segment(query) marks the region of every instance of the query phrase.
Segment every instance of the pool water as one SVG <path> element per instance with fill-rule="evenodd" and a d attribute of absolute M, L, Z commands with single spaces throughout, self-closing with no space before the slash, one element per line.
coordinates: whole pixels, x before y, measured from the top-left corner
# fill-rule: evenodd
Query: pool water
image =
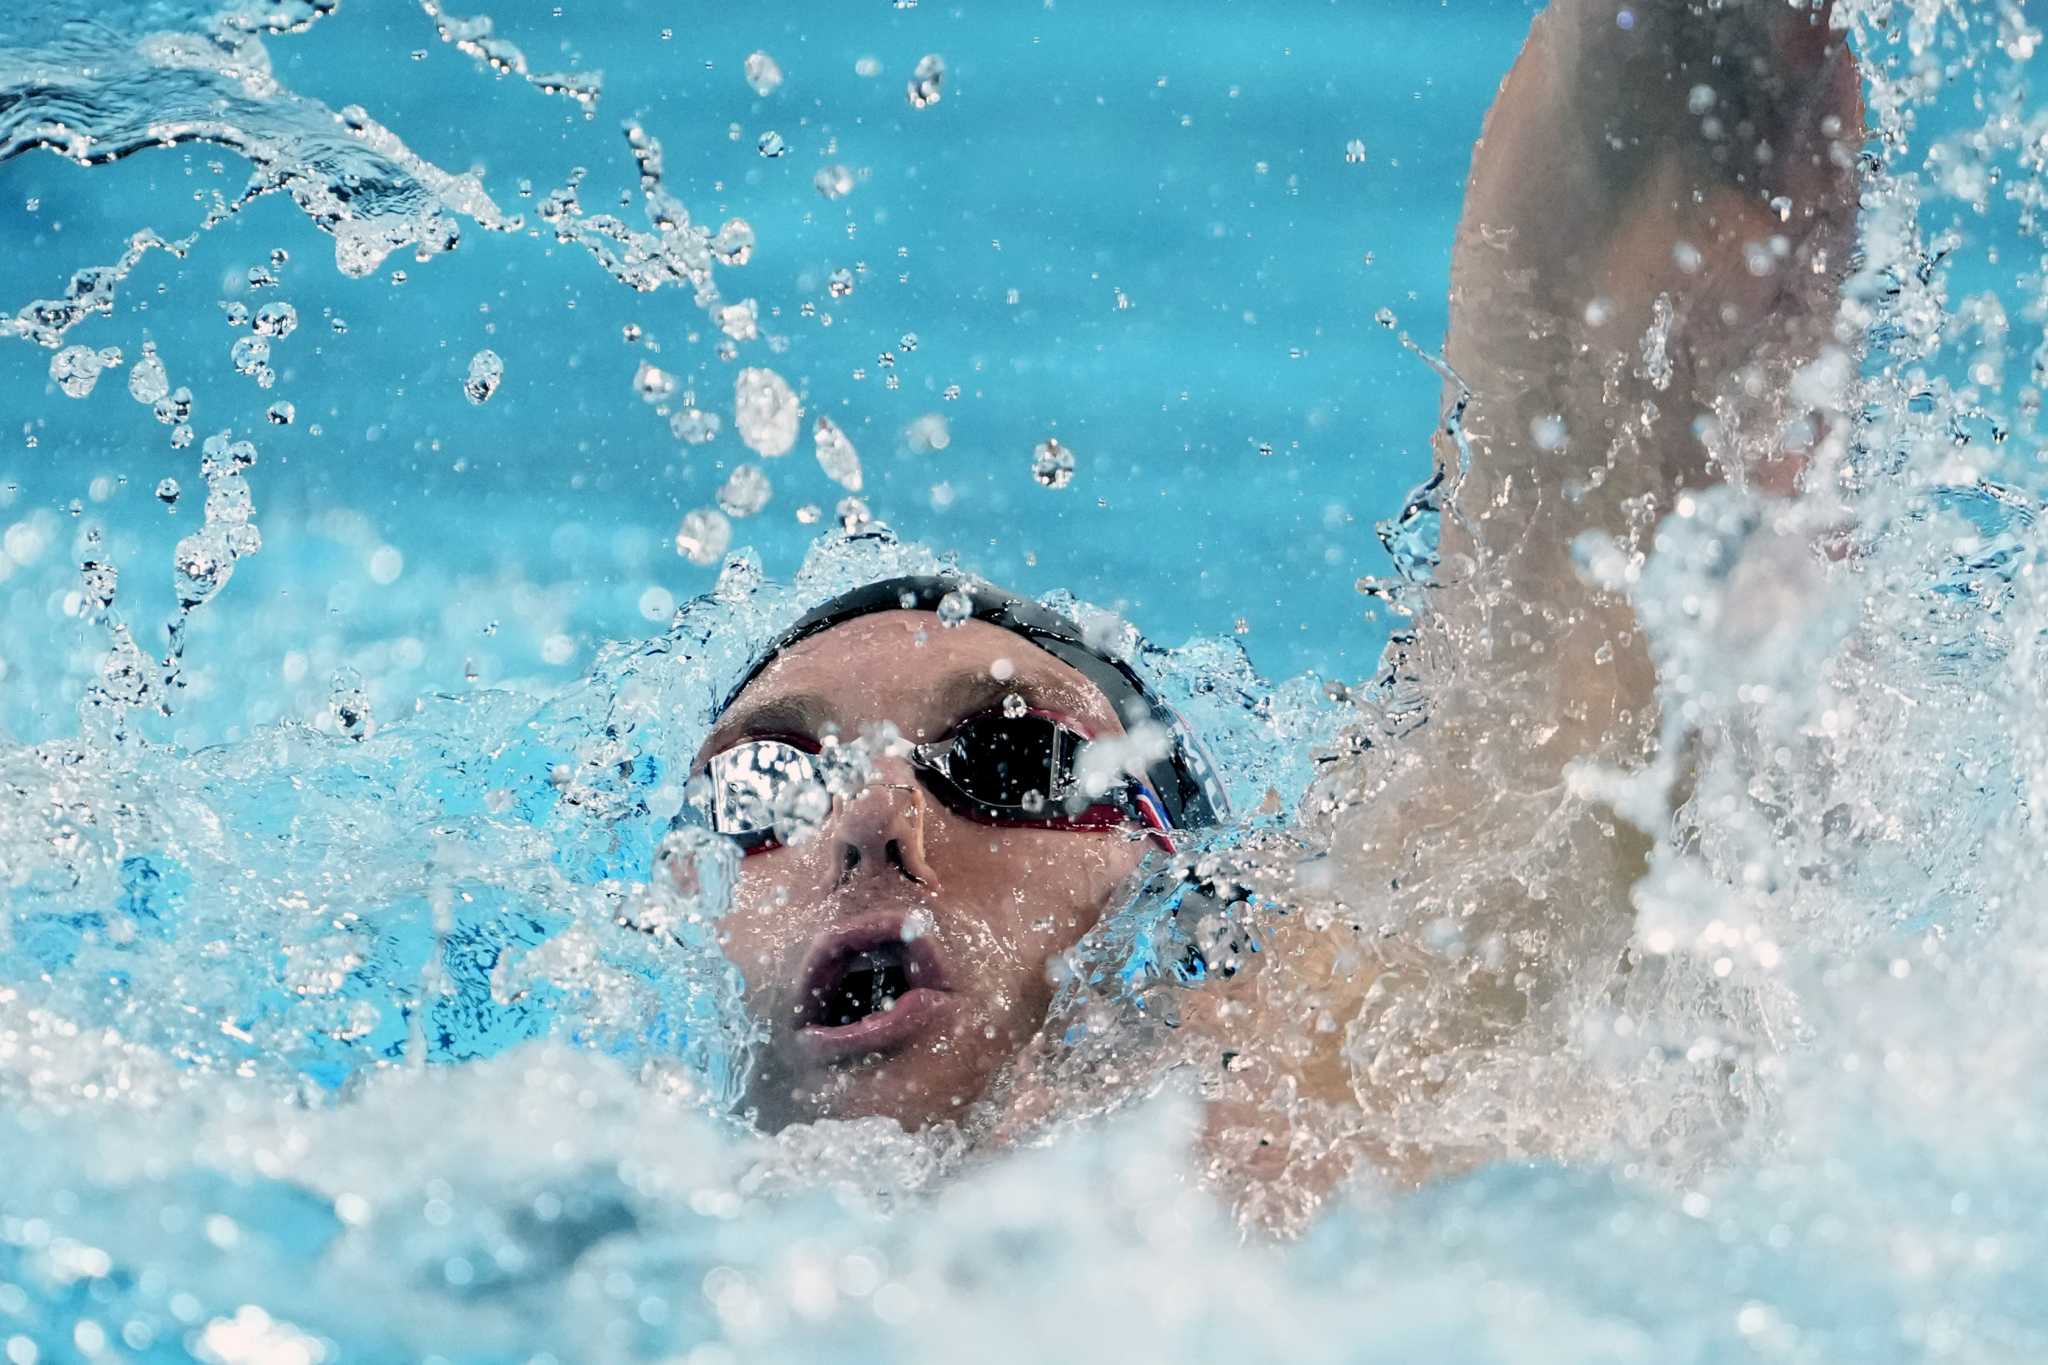
<path fill-rule="evenodd" d="M 1215 747 L 1243 822 L 1201 850 L 1317 934 L 1362 922 L 1428 946 L 1419 979 L 1447 983 L 1489 950 L 1457 908 L 1355 878 L 1347 795 L 1394 770 L 1429 714 L 1397 649 L 1428 600 L 1435 503 L 1380 533 L 1429 472 L 1451 241 L 1473 137 L 1533 12 L 1527 5 L 754 6 L 688 16 L 639 3 L 507 5 L 476 16 L 324 0 L 157 0 L 114 13 L 40 0 L 0 16 L 0 307 L 0 1005 L 0 1351 L 8 1360 L 455 1361 L 1078 1358 L 1586 1361 L 2042 1359 L 2043 997 L 2032 784 L 2043 765 L 2039 500 L 2043 116 L 2028 84 L 2040 38 L 2017 7 L 1844 4 L 1869 80 L 1865 228 L 1830 405 L 1854 425 L 1840 486 L 1774 510 L 1736 489 L 1701 495 L 1638 564 L 1583 546 L 1584 573 L 1635 601 L 1692 774 L 1595 772 L 1502 800 L 1615 811 L 1657 848 L 1605 959 L 1532 937 L 1552 1003 L 1431 1072 L 1431 1102 L 1362 1122 L 1455 1159 L 1418 1191 L 1371 1178 L 1263 1204 L 1201 1178 L 1199 1095 L 1158 1071 L 1174 921 L 1149 885 L 1084 945 L 1058 1003 L 1065 1119 L 1011 1146 L 869 1120 L 755 1135 L 729 1116 L 754 1034 L 715 934 L 733 866 L 716 840 L 660 841 L 712 706 L 760 642 L 805 605 L 882 573 L 955 566 L 1134 623 L 1155 643 L 1142 662 Z M 1338 1021 L 1362 1092 L 1443 1023 L 1429 988 Z M 1541 897 L 1555 846 L 1467 849 Z M 1358 1140 L 1356 1124 L 1305 1113 L 1295 1157 Z M 648 869 L 688 861 L 687 894 Z M 1852 549 L 1816 562 L 1817 527 Z"/>

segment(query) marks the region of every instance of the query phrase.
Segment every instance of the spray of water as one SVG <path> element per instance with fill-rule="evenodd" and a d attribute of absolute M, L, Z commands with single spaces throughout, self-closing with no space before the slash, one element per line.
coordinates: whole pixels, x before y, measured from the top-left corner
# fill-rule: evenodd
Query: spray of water
<path fill-rule="evenodd" d="M 77 593 L 105 648 L 73 738 L 0 750 L 0 1148 L 0 1328 L 10 1357 L 656 1359 L 726 1346 L 760 1359 L 951 1358 L 968 1335 L 1022 1360 L 1055 1351 L 1409 1359 L 2038 1358 L 2048 1338 L 2038 1299 L 2043 979 L 2030 792 L 2045 762 L 2037 424 L 2044 355 L 2012 337 L 2039 312 L 2010 260 L 2040 260 L 2044 127 L 2026 83 L 2041 39 L 2020 8 L 1868 3 L 1835 11 L 1863 59 L 1870 143 L 1850 149 L 1863 207 L 1853 248 L 1775 201 L 1750 277 L 1792 290 L 1816 330 L 1752 354 L 1670 288 L 1640 298 L 1641 330 L 1610 339 L 1606 428 L 1499 370 L 1578 363 L 1537 350 L 1502 366 L 1449 349 L 1439 475 L 1381 530 L 1398 572 L 1360 584 L 1406 620 L 1377 677 L 1270 687 L 1220 641 L 1141 659 L 1218 750 L 1245 821 L 1148 879 L 1064 962 L 1049 1026 L 971 1122 L 911 1137 L 876 1119 L 753 1136 L 733 1114 L 756 1032 L 716 933 L 736 864 L 720 840 L 665 828 L 684 795 L 677 767 L 754 648 L 806 606 L 858 581 L 949 566 L 892 538 L 857 497 L 791 585 L 768 583 L 727 522 L 766 501 L 766 475 L 735 479 L 683 529 L 719 583 L 654 640 L 607 647 L 583 680 L 551 697 L 487 690 L 380 717 L 357 676 L 336 674 L 325 713 L 199 753 L 148 743 L 134 722 L 181 686 L 180 628 L 260 546 L 248 477 L 259 451 L 228 432 L 202 442 L 202 523 L 177 546 L 178 615 L 165 659 L 144 652 L 122 615 L 119 570 L 88 542 Z M 264 44 L 334 10 L 305 0 L 0 31 L 0 159 L 42 148 L 91 166 L 167 142 L 206 141 L 247 159 L 252 179 L 196 228 L 281 190 L 332 240 L 344 275 L 519 227 L 473 176 L 431 166 L 361 109 L 332 110 L 279 86 Z M 628 123 L 648 227 L 583 212 L 572 179 L 538 217 L 633 290 L 686 285 L 731 343 L 748 328 L 712 284 L 754 246 L 745 223 L 705 231 L 666 190 L 653 134 Z M 67 349 L 148 252 L 190 248 L 144 229 L 119 259 L 0 319 L 0 334 L 51 350 L 61 394 L 91 390 L 109 348 Z M 795 445 L 801 404 L 772 370 L 742 371 L 732 420 L 764 457 Z M 492 68 L 595 107 L 595 78 L 537 76 L 488 23 L 424 6 L 444 39 Z M 1686 93 L 1691 130 L 1764 117 L 1733 78 Z M 182 425 L 194 400 L 137 347 L 129 391 Z M 820 418 L 817 453 L 830 478 L 860 487 L 852 444 Z M 1688 427 L 1689 478 L 1644 464 L 1671 425 Z M 1075 458 L 1046 441 L 1033 472 L 1063 487 Z M 1286 1251 L 1240 1243 L 1244 1227 L 1310 1232 Z M 1739 52 L 1741 8 L 1701 41 Z M 1553 652 L 1597 685 L 1559 694 Z M 1591 329 L 1626 306 L 1578 299 Z M 1501 299 L 1555 321 L 1554 299 Z M 503 368 L 470 367 L 487 400 Z"/>

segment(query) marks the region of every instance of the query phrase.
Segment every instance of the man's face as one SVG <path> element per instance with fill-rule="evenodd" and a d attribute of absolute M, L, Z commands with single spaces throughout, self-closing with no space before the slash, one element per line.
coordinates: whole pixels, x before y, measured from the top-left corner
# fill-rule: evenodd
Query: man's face
<path fill-rule="evenodd" d="M 768 1131 L 815 1118 L 887 1115 L 911 1129 L 960 1115 L 1043 1022 L 1052 991 L 1046 964 L 1087 932 L 1142 858 L 1143 846 L 1127 831 L 1006 827 L 977 822 L 948 808 L 923 782 L 905 757 L 880 757 L 873 786 L 839 802 L 821 830 L 798 844 L 770 846 L 745 858 L 735 902 L 721 923 L 726 953 L 747 977 L 749 1005 L 770 1031 L 747 1096 Z M 852 739 L 871 723 L 890 722 L 912 743 L 941 741 L 961 720 L 1000 709 L 1011 694 L 1088 736 L 1118 735 L 1124 729 L 1109 699 L 1082 674 L 1014 633 L 974 619 L 946 629 L 932 612 L 900 610 L 858 617 L 792 645 L 752 681 L 720 720 L 696 760 L 700 771 L 711 756 L 748 739 L 781 738 L 812 749 L 829 732 Z"/>

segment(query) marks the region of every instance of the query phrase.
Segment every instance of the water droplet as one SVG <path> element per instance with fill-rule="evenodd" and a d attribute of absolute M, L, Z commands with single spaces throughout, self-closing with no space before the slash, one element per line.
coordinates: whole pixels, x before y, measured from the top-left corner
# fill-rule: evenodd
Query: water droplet
<path fill-rule="evenodd" d="M 678 384 L 674 375 L 643 360 L 637 367 L 633 379 L 633 389 L 643 401 L 651 404 L 663 402 L 675 393 Z"/>
<path fill-rule="evenodd" d="M 265 373 L 269 371 L 270 341 L 262 336 L 252 334 L 237 338 L 230 349 L 230 361 L 238 373 L 257 379 L 260 384 Z"/>
<path fill-rule="evenodd" d="M 743 518 L 756 514 L 769 502 L 772 495 L 772 483 L 760 465 L 744 462 L 734 468 L 718 492 L 717 499 L 720 509 L 730 517 Z"/>
<path fill-rule="evenodd" d="M 814 177 L 814 186 L 824 198 L 836 200 L 851 192 L 854 186 L 854 177 L 846 166 L 835 164 L 820 169 Z"/>
<path fill-rule="evenodd" d="M 867 528 L 873 521 L 871 510 L 862 498 L 849 496 L 840 500 L 835 507 L 835 514 L 843 530 L 850 534 L 859 532 Z"/>
<path fill-rule="evenodd" d="M 779 133 L 773 130 L 769 130 L 762 133 L 757 140 L 756 146 L 759 156 L 768 159 L 776 159 L 785 155 L 789 148 Z"/>
<path fill-rule="evenodd" d="M 66 395 L 73 398 L 84 398 L 93 390 L 102 369 L 120 364 L 121 352 L 112 347 L 97 351 L 81 344 L 62 348 L 52 357 L 49 367 L 49 376 Z"/>
<path fill-rule="evenodd" d="M 157 399 L 154 406 L 153 414 L 158 422 L 165 425 L 176 425 L 184 422 L 192 414 L 193 396 L 189 388 L 183 386 Z"/>
<path fill-rule="evenodd" d="M 721 420 L 717 414 L 689 406 L 679 410 L 670 418 L 670 428 L 673 435 L 684 443 L 694 445 L 707 443 L 716 437 L 721 427 Z"/>
<path fill-rule="evenodd" d="M 1367 158 L 1367 150 L 1365 142 L 1359 138 L 1353 138 L 1345 145 L 1345 159 L 1348 164 L 1360 164 L 1365 162 Z"/>
<path fill-rule="evenodd" d="M 204 603 L 216 595 L 232 575 L 234 555 L 220 529 L 210 525 L 178 542 L 173 555 L 175 588 L 179 604 L 187 609 Z"/>
<path fill-rule="evenodd" d="M 476 352 L 469 364 L 464 386 L 464 394 L 472 405 L 481 405 L 490 399 L 502 381 L 504 366 L 500 357 L 489 348 Z"/>
<path fill-rule="evenodd" d="M 927 54 L 918 61 L 906 88 L 907 100 L 913 109 L 923 109 L 940 101 L 946 68 L 943 60 L 938 54 Z"/>
<path fill-rule="evenodd" d="M 270 405 L 266 413 L 268 420 L 274 424 L 284 426 L 291 425 L 295 419 L 295 405 L 288 401 L 281 400 Z"/>
<path fill-rule="evenodd" d="M 1028 711 L 1028 705 L 1022 696 L 1013 692 L 1005 695 L 1002 701 L 1002 712 L 1005 717 L 1012 719 L 1022 718 Z"/>
<path fill-rule="evenodd" d="M 87 606 L 102 613 L 112 606 L 118 591 L 119 575 L 117 567 L 102 560 L 86 559 L 81 564 L 81 590 Z"/>
<path fill-rule="evenodd" d="M 727 221 L 712 239 L 712 249 L 722 264 L 730 266 L 744 266 L 751 257 L 755 243 L 755 232 L 744 219 L 735 218 Z"/>
<path fill-rule="evenodd" d="M 844 267 L 833 270 L 828 277 L 827 285 L 830 296 L 836 299 L 848 297 L 853 291 L 855 286 L 853 272 Z"/>
<path fill-rule="evenodd" d="M 328 712 L 338 734 L 347 739 L 358 742 L 364 740 L 373 729 L 373 720 L 361 677 L 354 669 L 344 667 L 336 670 L 330 682 Z"/>
<path fill-rule="evenodd" d="M 744 68 L 746 81 L 757 96 L 767 97 L 780 86 L 784 78 L 783 73 L 777 62 L 764 51 L 755 51 L 745 59 Z"/>
<path fill-rule="evenodd" d="M 745 368 L 737 374 L 735 384 L 735 427 L 747 446 L 763 456 L 774 457 L 784 455 L 795 445 L 799 432 L 802 407 L 788 384 L 774 371 L 763 368 Z"/>
<path fill-rule="evenodd" d="M 906 427 L 905 438 L 907 446 L 915 453 L 923 454 L 946 449 L 951 442 L 949 425 L 944 416 L 938 413 L 929 413 L 915 419 Z"/>
<path fill-rule="evenodd" d="M 758 305 L 754 299 L 749 298 L 720 308 L 718 315 L 721 328 L 727 336 L 736 341 L 752 341 L 758 337 Z"/>
<path fill-rule="evenodd" d="M 252 321 L 254 331 L 259 334 L 279 339 L 287 336 L 298 326 L 298 318 L 295 308 L 287 302 L 279 301 L 266 304 L 254 314 Z"/>
<path fill-rule="evenodd" d="M 731 526 L 726 516 L 714 508 L 696 508 L 684 515 L 675 537 L 676 551 L 695 564 L 706 566 L 716 562 L 723 556 L 731 542 Z"/>
<path fill-rule="evenodd" d="M 155 496 L 168 507 L 174 508 L 181 494 L 180 486 L 174 478 L 166 477 L 159 482 L 155 489 Z"/>
<path fill-rule="evenodd" d="M 853 444 L 840 428 L 827 417 L 820 415 L 814 424 L 814 440 L 817 459 L 826 476 L 850 491 L 857 492 L 862 488 L 862 470 L 857 452 Z"/>
<path fill-rule="evenodd" d="M 1049 438 L 1034 448 L 1032 475 L 1041 486 L 1051 489 L 1064 489 L 1070 485 L 1075 471 L 1074 455 L 1055 438 Z"/>
<path fill-rule="evenodd" d="M 168 376 L 153 341 L 144 341 L 140 356 L 131 369 L 128 378 L 129 393 L 138 403 L 155 404 L 166 397 L 169 392 Z"/>
<path fill-rule="evenodd" d="M 955 628 L 971 618 L 973 611 L 972 596 L 963 588 L 956 588 L 943 595 L 937 605 L 936 611 L 942 627 Z"/>

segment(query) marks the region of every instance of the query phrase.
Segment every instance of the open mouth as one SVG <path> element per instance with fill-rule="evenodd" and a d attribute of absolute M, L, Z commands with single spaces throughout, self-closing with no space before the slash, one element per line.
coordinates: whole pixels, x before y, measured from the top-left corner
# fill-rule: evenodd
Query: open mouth
<path fill-rule="evenodd" d="M 802 979 L 799 1036 L 804 1047 L 816 1060 L 828 1061 L 891 1051 L 923 1034 L 949 1002 L 939 957 L 927 938 L 904 936 L 909 917 L 897 913 L 859 920 L 824 937 L 814 949 Z"/>

